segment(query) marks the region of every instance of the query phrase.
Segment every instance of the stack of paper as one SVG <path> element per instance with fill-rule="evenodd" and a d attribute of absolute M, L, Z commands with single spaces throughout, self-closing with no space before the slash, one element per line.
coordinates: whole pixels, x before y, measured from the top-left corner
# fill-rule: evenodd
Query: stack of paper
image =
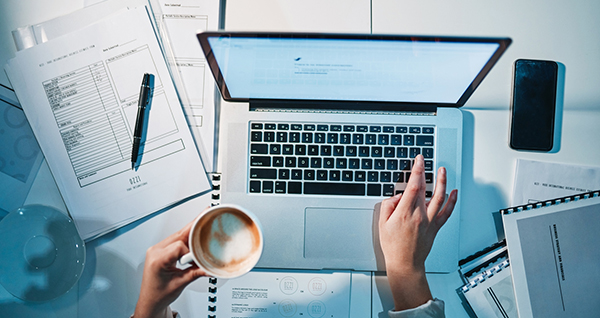
<path fill-rule="evenodd" d="M 56 181 L 68 209 L 84 239 L 89 240 L 189 197 L 210 190 L 210 185 L 188 126 L 148 11 L 145 6 L 122 10 L 85 27 L 19 52 L 5 68 Z M 139 168 L 131 170 L 132 138 L 142 75 L 149 72 L 155 76 L 154 88 L 143 152 Z"/>

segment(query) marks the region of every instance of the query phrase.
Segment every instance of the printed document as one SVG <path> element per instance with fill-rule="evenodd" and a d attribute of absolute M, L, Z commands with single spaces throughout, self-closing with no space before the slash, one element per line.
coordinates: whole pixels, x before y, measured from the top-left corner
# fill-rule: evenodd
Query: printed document
<path fill-rule="evenodd" d="M 121 11 L 89 26 L 19 52 L 7 65 L 6 70 L 56 181 L 68 209 L 84 239 L 89 240 L 189 197 L 209 190 L 210 185 L 181 107 L 146 7 Z M 141 81 L 144 73 L 152 73 L 155 79 L 151 104 L 146 110 L 148 114 L 147 131 L 141 150 L 140 165 L 133 171 L 131 167 L 132 140 Z"/>

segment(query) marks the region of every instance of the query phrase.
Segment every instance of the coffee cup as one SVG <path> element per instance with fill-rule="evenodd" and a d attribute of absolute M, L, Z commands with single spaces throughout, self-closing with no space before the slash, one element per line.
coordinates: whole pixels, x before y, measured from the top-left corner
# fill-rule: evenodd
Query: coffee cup
<path fill-rule="evenodd" d="M 240 276 L 251 270 L 259 260 L 263 249 L 263 238 L 261 226 L 256 216 L 249 211 L 237 205 L 223 204 L 206 209 L 195 221 L 190 231 L 188 244 L 190 252 L 184 255 L 179 261 L 182 265 L 194 262 L 197 266 L 205 271 L 207 275 L 222 278 L 232 278 Z"/>

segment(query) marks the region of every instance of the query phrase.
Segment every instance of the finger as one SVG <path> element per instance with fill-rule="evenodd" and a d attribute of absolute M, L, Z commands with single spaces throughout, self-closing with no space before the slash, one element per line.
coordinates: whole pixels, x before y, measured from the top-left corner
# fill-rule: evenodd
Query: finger
<path fill-rule="evenodd" d="M 446 192 L 446 185 L 447 179 L 446 170 L 444 167 L 440 167 L 438 170 L 436 183 L 433 196 L 432 197 L 428 204 L 428 215 L 430 220 L 433 220 L 440 210 L 441 210 L 445 200 Z"/>
<path fill-rule="evenodd" d="M 387 221 L 394 211 L 400 200 L 401 200 L 402 194 L 398 194 L 394 196 L 386 199 L 382 201 L 380 208 L 379 222 L 380 228 Z"/>
<path fill-rule="evenodd" d="M 411 212 L 415 209 L 412 208 L 420 202 L 425 202 L 425 187 L 426 187 L 424 171 L 424 160 L 422 155 L 418 155 L 415 159 L 411 174 L 401 200 L 397 207 Z"/>
<path fill-rule="evenodd" d="M 162 250 L 162 254 L 160 257 L 161 263 L 161 267 L 166 268 L 173 266 L 183 255 L 189 253 L 189 249 L 185 243 L 181 241 L 175 241 L 166 247 Z"/>
<path fill-rule="evenodd" d="M 182 277 L 183 283 L 186 285 L 194 281 L 200 277 L 205 276 L 207 276 L 206 275 L 205 271 L 199 268 L 195 267 L 191 267 L 184 270 Z"/>
<path fill-rule="evenodd" d="M 438 214 L 435 220 L 436 225 L 438 229 L 442 227 L 446 222 L 451 215 L 457 201 L 457 192 L 459 192 L 455 189 L 451 191 L 451 192 L 445 205 Z"/>

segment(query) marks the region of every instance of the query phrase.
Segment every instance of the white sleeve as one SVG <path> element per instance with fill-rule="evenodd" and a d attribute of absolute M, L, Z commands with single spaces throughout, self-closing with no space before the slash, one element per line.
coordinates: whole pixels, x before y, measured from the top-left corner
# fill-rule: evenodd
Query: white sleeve
<path fill-rule="evenodd" d="M 437 298 L 433 300 L 430 300 L 426 303 L 418 307 L 401 311 L 396 311 L 390 310 L 388 313 L 390 318 L 417 318 L 415 317 L 424 318 L 445 318 L 444 309 L 444 302 Z"/>

